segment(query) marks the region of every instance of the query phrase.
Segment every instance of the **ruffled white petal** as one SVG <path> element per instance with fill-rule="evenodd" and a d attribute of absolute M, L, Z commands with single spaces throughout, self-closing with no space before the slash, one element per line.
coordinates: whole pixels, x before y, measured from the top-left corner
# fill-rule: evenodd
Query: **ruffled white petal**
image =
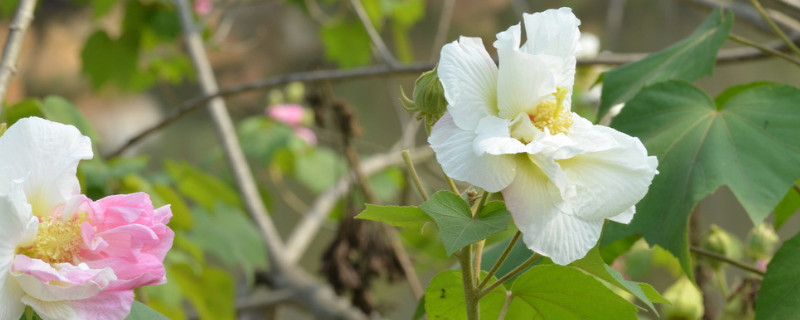
<path fill-rule="evenodd" d="M 523 15 L 527 39 L 526 43 L 521 50 L 530 54 L 542 56 L 554 72 L 556 85 L 571 91 L 574 81 L 576 58 L 580 36 L 580 32 L 578 28 L 580 21 L 572 12 L 571 8 L 566 7 L 558 9 L 551 9 L 543 12 Z"/>
<path fill-rule="evenodd" d="M 82 135 L 75 127 L 61 124 L 39 118 L 26 118 L 18 121 L 7 130 L 0 139 L 0 151 L 3 155 L 0 159 L 0 193 L 7 192 L 12 180 L 25 177 L 24 190 L 28 201 L 32 204 L 34 214 L 48 214 L 59 204 L 63 203 L 73 195 L 80 193 L 80 188 L 76 173 L 78 162 L 83 159 L 90 159 L 93 155 L 89 138 Z"/>
<path fill-rule="evenodd" d="M 513 155 L 494 155 L 486 153 L 476 153 L 475 142 L 477 136 L 475 132 L 463 130 L 456 125 L 451 115 L 447 112 L 435 125 L 428 140 L 436 155 L 437 160 L 447 175 L 454 179 L 464 181 L 480 187 L 490 192 L 497 192 L 507 186 L 514 178 L 516 163 Z"/>
<path fill-rule="evenodd" d="M 34 239 L 38 226 L 38 220 L 34 217 L 22 191 L 21 181 L 13 181 L 8 194 L 0 194 L 0 231 L 0 319 L 19 319 L 24 309 L 24 305 L 21 300 L 23 294 L 16 282 L 10 275 L 12 264 L 17 246 L 26 244 Z"/>
<path fill-rule="evenodd" d="M 494 155 L 514 154 L 527 152 L 528 148 L 518 140 L 510 136 L 509 125 L 510 121 L 492 116 L 488 116 L 481 119 L 475 131 L 477 135 L 474 145 L 476 155 L 486 153 Z"/>
<path fill-rule="evenodd" d="M 629 209 L 623 212 L 616 216 L 609 218 L 609 220 L 620 223 L 624 224 L 628 224 L 633 218 L 636 211 L 635 206 L 631 206 Z"/>
<path fill-rule="evenodd" d="M 557 264 L 565 265 L 583 257 L 595 244 L 599 238 L 603 224 L 603 220 L 585 220 L 577 216 L 570 214 L 569 204 L 562 201 L 558 188 L 549 180 L 539 168 L 532 164 L 520 164 L 517 169 L 517 176 L 511 184 L 502 191 L 507 207 L 511 213 L 515 224 L 522 233 L 524 243 L 532 250 L 550 258 Z"/>
<path fill-rule="evenodd" d="M 109 268 L 99 269 L 90 269 L 87 265 L 82 263 L 77 266 L 67 263 L 59 263 L 51 265 L 38 259 L 32 259 L 23 255 L 18 255 L 15 260 L 13 269 L 11 273 L 27 296 L 37 300 L 48 301 L 75 300 L 87 299 L 96 295 L 106 288 L 110 282 L 117 279 L 113 270 Z"/>
<path fill-rule="evenodd" d="M 568 199 L 572 204 L 576 215 L 586 219 L 605 219 L 614 217 L 628 210 L 645 196 L 657 170 L 657 161 L 655 157 L 647 156 L 647 151 L 638 139 L 621 133 L 613 129 L 602 126 L 593 126 L 590 130 L 574 133 L 575 136 L 585 136 L 575 141 L 585 141 L 589 143 L 591 137 L 597 137 L 597 140 L 610 139 L 616 143 L 603 150 L 596 150 L 575 155 L 570 158 L 557 161 L 565 173 L 570 184 L 575 187 L 577 196 L 572 199 Z M 580 144 L 588 149 L 596 148 L 585 144 Z"/>
<path fill-rule="evenodd" d="M 505 31 L 497 34 L 497 40 L 493 43 L 497 49 L 500 63 L 498 77 L 497 92 L 499 116 L 506 119 L 513 120 L 521 113 L 528 111 L 534 111 L 538 104 L 548 99 L 553 99 L 553 95 L 556 91 L 555 80 L 553 73 L 545 62 L 539 57 L 519 51 L 520 33 L 520 28 L 519 24 L 511 27 Z"/>
<path fill-rule="evenodd" d="M 453 116 L 457 125 L 464 130 L 473 130 L 480 119 L 488 114 L 497 115 L 497 67 L 485 49 L 480 38 L 461 37 L 459 41 L 447 44 L 442 49 L 440 61 L 437 68 L 437 73 L 445 92 L 445 97 L 449 105 L 448 110 Z"/>
<path fill-rule="evenodd" d="M 72 306 L 64 301 L 44 301 L 35 299 L 29 296 L 23 297 L 23 302 L 27 305 L 31 306 L 39 317 L 45 320 L 86 320 L 80 318 L 77 312 L 72 307 Z"/>

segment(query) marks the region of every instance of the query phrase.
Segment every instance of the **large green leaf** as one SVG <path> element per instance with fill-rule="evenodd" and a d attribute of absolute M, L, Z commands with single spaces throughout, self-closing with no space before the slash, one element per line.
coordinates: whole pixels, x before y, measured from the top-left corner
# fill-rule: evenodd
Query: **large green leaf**
<path fill-rule="evenodd" d="M 200 270 L 195 270 L 190 266 L 183 264 L 176 265 L 168 266 L 168 278 L 172 281 L 176 281 L 199 315 L 201 319 L 210 319 L 229 320 L 236 319 L 234 302 L 235 296 L 235 286 L 230 274 L 222 269 L 206 265 Z"/>
<path fill-rule="evenodd" d="M 167 160 L 165 166 L 170 175 L 175 182 L 182 194 L 208 210 L 214 210 L 217 202 L 221 202 L 232 206 L 242 207 L 241 201 L 236 190 L 221 180 L 211 175 L 201 171 L 186 163 Z"/>
<path fill-rule="evenodd" d="M 570 266 L 574 267 L 605 281 L 613 285 L 630 293 L 649 307 L 654 313 L 659 314 L 652 302 L 661 303 L 667 302 L 653 287 L 648 284 L 625 280 L 620 273 L 608 266 L 603 260 L 596 246 L 583 258 L 570 264 Z"/>
<path fill-rule="evenodd" d="M 637 319 L 636 314 L 637 308 L 632 304 L 616 294 L 592 277 L 574 268 L 557 265 L 540 265 L 532 268 L 518 278 L 512 285 L 511 290 L 513 299 L 508 309 L 506 319 L 557 319 L 561 320 L 580 319 L 610 320 L 631 319 Z"/>
<path fill-rule="evenodd" d="M 357 214 L 356 218 L 383 222 L 393 226 L 414 228 L 415 229 L 419 229 L 427 222 L 432 221 L 430 216 L 429 216 L 420 208 L 413 206 L 382 206 L 370 204 L 366 204 L 366 209 L 358 215 Z"/>
<path fill-rule="evenodd" d="M 425 292 L 425 302 L 424 307 L 429 319 L 452 320 L 457 320 L 466 319 L 466 306 L 461 271 L 449 270 L 437 274 L 431 281 Z M 500 313 L 506 298 L 506 291 L 503 285 L 499 285 L 480 299 L 480 319 L 497 319 Z M 492 278 L 489 283 L 494 283 L 498 279 Z M 483 272 L 481 279 L 485 277 L 487 273 Z"/>
<path fill-rule="evenodd" d="M 320 32 L 320 37 L 325 47 L 325 58 L 334 62 L 343 68 L 347 68 L 364 65 L 370 62 L 372 52 L 370 46 L 370 39 L 362 25 L 356 21 L 346 20 L 330 26 L 324 26 Z"/>
<path fill-rule="evenodd" d="M 510 215 L 502 202 L 494 201 L 487 203 L 483 209 L 474 218 L 468 203 L 455 193 L 448 191 L 439 191 L 420 206 L 436 223 L 448 255 L 465 246 L 483 239 L 495 233 L 505 230 L 508 226 Z"/>
<path fill-rule="evenodd" d="M 764 277 L 761 288 L 758 293 L 756 308 L 756 320 L 783 319 L 795 319 L 800 311 L 800 267 L 800 234 L 785 242 L 777 252 L 767 267 L 767 271 Z"/>
<path fill-rule="evenodd" d="M 800 99 L 800 90 L 791 86 L 763 83 L 757 83 L 731 88 L 724 92 L 714 101 L 699 89 L 688 83 L 680 81 L 669 81 L 646 88 L 630 101 L 612 125 L 621 131 L 640 138 L 650 153 L 658 156 L 660 173 L 655 177 L 648 194 L 637 206 L 637 213 L 630 225 L 609 224 L 607 232 L 617 237 L 639 233 L 651 244 L 658 244 L 678 257 L 685 272 L 691 275 L 687 233 L 689 216 L 697 203 L 723 185 L 729 187 L 756 225 L 760 223 L 780 200 L 788 189 L 800 175 L 800 119 L 797 104 Z"/>
<path fill-rule="evenodd" d="M 131 310 L 130 314 L 126 318 L 126 320 L 168 320 L 170 319 L 145 305 L 137 301 L 134 301 Z"/>
<path fill-rule="evenodd" d="M 692 35 L 670 47 L 636 62 L 618 67 L 604 74 L 603 80 L 602 99 L 598 112 L 598 120 L 614 105 L 625 102 L 633 98 L 641 88 L 659 82 L 674 79 L 692 81 L 704 76 L 711 74 L 716 58 L 717 53 L 727 38 L 733 22 L 733 14 L 716 9 L 706 19 L 702 24 Z"/>

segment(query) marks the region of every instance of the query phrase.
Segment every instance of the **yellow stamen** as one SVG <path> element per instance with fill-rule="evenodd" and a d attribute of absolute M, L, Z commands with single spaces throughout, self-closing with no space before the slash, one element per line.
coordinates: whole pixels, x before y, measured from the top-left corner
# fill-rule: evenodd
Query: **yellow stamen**
<path fill-rule="evenodd" d="M 47 217 L 40 221 L 37 234 L 33 245 L 22 252 L 32 258 L 37 258 L 49 263 L 69 263 L 73 262 L 75 256 L 79 253 L 82 242 L 80 220 L 78 217 L 69 221 L 62 221 Z"/>
<path fill-rule="evenodd" d="M 541 130 L 548 128 L 551 134 L 567 133 L 573 122 L 570 111 L 564 109 L 564 101 L 569 91 L 561 87 L 556 89 L 558 90 L 554 93 L 555 101 L 551 100 L 545 101 L 539 104 L 536 108 L 535 114 L 529 114 L 529 117 L 534 125 Z"/>

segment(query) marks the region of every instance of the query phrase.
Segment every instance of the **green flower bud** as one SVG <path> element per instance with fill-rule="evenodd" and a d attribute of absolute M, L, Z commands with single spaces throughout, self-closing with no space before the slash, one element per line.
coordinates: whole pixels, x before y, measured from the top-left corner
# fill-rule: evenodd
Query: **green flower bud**
<path fill-rule="evenodd" d="M 447 102 L 444 96 L 444 89 L 438 77 L 436 67 L 433 70 L 425 72 L 415 81 L 415 86 L 413 94 L 413 101 L 422 114 L 431 115 L 437 118 L 446 112 Z"/>
<path fill-rule="evenodd" d="M 285 94 L 286 96 L 287 102 L 294 103 L 300 103 L 304 100 L 305 94 L 305 87 L 303 83 L 295 81 L 288 84 L 285 90 Z"/>
<path fill-rule="evenodd" d="M 426 128 L 429 133 L 432 126 L 447 110 L 447 102 L 444 96 L 444 89 L 438 77 L 436 67 L 435 69 L 425 72 L 419 76 L 415 82 L 415 87 L 412 96 L 413 100 L 409 99 L 404 95 L 406 103 L 413 103 L 414 107 L 406 107 L 407 111 L 417 112 L 416 119 L 424 119 L 426 123 Z"/>
<path fill-rule="evenodd" d="M 774 252 L 776 246 L 780 239 L 771 224 L 767 223 L 763 223 L 751 229 L 746 242 L 746 256 L 755 260 L 769 260 Z"/>
<path fill-rule="evenodd" d="M 690 320 L 699 319 L 704 315 L 704 310 L 702 294 L 686 276 L 682 277 L 664 292 L 663 297 L 671 303 L 662 305 L 663 319 L 676 320 Z"/>
<path fill-rule="evenodd" d="M 739 260 L 742 256 L 742 246 L 740 240 L 723 229 L 715 225 L 712 225 L 702 244 L 702 247 L 707 250 L 717 253 L 733 260 Z M 721 268 L 724 264 L 718 260 L 710 259 L 708 260 L 710 264 L 715 270 Z"/>
<path fill-rule="evenodd" d="M 272 105 L 283 104 L 285 101 L 283 93 L 279 90 L 277 89 L 273 89 L 269 91 L 267 98 L 267 104 L 268 106 Z"/>

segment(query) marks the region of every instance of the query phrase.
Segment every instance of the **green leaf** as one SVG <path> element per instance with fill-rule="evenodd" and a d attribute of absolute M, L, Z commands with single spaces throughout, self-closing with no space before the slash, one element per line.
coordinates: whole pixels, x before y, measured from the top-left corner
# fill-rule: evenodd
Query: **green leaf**
<path fill-rule="evenodd" d="M 429 319 L 438 319 L 457 320 L 466 319 L 466 306 L 461 271 L 448 270 L 437 274 L 431 281 L 425 292 L 425 303 L 424 307 Z M 506 298 L 506 291 L 503 285 L 499 285 L 490 292 L 485 295 L 480 301 L 480 319 L 497 319 Z M 490 281 L 490 284 L 496 282 L 497 279 L 493 277 Z M 486 276 L 486 272 L 482 272 L 482 278 Z"/>
<path fill-rule="evenodd" d="M 79 129 L 82 134 L 88 136 L 95 143 L 99 141 L 98 136 L 93 127 L 80 111 L 71 103 L 67 100 L 61 97 L 55 96 L 48 96 L 43 101 L 41 109 L 45 117 L 50 120 L 66 124 L 72 125 Z"/>
<path fill-rule="evenodd" d="M 39 99 L 29 98 L 16 103 L 16 104 L 2 109 L 2 119 L 0 122 L 6 123 L 9 127 L 20 119 L 33 116 L 38 117 L 43 117 L 42 104 Z"/>
<path fill-rule="evenodd" d="M 629 101 L 643 87 L 663 81 L 674 79 L 692 81 L 704 76 L 710 75 L 716 60 L 717 53 L 727 38 L 733 22 L 733 12 L 726 13 L 719 9 L 715 9 L 692 35 L 678 43 L 664 50 L 632 63 L 618 67 L 605 73 L 602 91 L 602 98 L 598 113 L 597 119 L 601 119 L 612 106 Z"/>
<path fill-rule="evenodd" d="M 129 33 L 124 33 L 120 39 L 111 39 L 105 31 L 96 31 L 89 38 L 84 45 L 81 55 L 83 73 L 89 77 L 93 86 L 97 88 L 113 80 L 119 84 L 125 86 L 129 83 L 131 77 L 135 74 L 138 63 L 138 54 L 139 50 L 138 41 L 138 35 L 134 35 Z"/>
<path fill-rule="evenodd" d="M 627 319 L 636 319 L 636 307 L 607 288 L 602 283 L 574 268 L 557 265 L 540 265 L 532 268 L 513 282 L 511 289 L 513 299 L 508 309 L 506 319 L 557 319 L 561 320 L 578 319 L 612 320 Z"/>
<path fill-rule="evenodd" d="M 229 273 L 221 269 L 210 266 L 204 266 L 202 270 L 196 271 L 189 266 L 182 264 L 168 266 L 168 278 L 172 281 L 176 281 L 181 288 L 186 297 L 198 313 L 201 319 L 208 319 L 231 320 L 236 319 L 234 303 L 235 296 L 233 279 Z"/>
<path fill-rule="evenodd" d="M 774 210 L 775 228 L 778 229 L 792 216 L 800 209 L 800 191 L 794 186 L 789 189 L 789 190 L 780 202 L 776 206 Z M 794 185 L 800 185 L 800 181 L 796 181 Z"/>
<path fill-rule="evenodd" d="M 603 260 L 597 246 L 587 253 L 585 257 L 570 264 L 571 267 L 574 267 L 605 281 L 632 294 L 650 308 L 654 313 L 659 314 L 652 302 L 658 302 L 663 303 L 667 301 L 652 287 L 648 284 L 625 280 L 620 273 L 608 266 Z M 653 297 L 654 301 L 645 293 L 646 289 Z"/>
<path fill-rule="evenodd" d="M 222 263 L 231 268 L 242 268 L 246 275 L 252 276 L 255 269 L 262 269 L 267 267 L 266 249 L 260 233 L 250 218 L 239 209 L 219 202 L 212 214 L 201 208 L 196 208 L 192 211 L 194 220 L 194 225 L 187 236 L 197 245 L 216 258 Z"/>
<path fill-rule="evenodd" d="M 398 195 L 405 187 L 405 175 L 401 170 L 395 167 L 391 167 L 369 177 L 369 180 L 375 194 L 381 203 L 392 203 Z"/>
<path fill-rule="evenodd" d="M 159 319 L 170 320 L 168 318 L 145 305 L 135 300 L 132 306 L 130 314 L 126 318 L 126 320 L 161 320 Z"/>
<path fill-rule="evenodd" d="M 187 163 L 178 162 L 167 160 L 165 164 L 167 170 L 176 183 L 181 193 L 203 207 L 208 210 L 214 210 L 217 202 L 222 202 L 234 206 L 241 207 L 241 201 L 236 190 L 217 178 L 213 176 L 196 169 Z"/>
<path fill-rule="evenodd" d="M 393 226 L 401 227 L 405 227 L 417 229 L 421 229 L 424 224 L 432 220 L 423 210 L 415 206 L 382 206 L 370 204 L 366 204 L 366 209 L 354 218 L 383 222 Z"/>
<path fill-rule="evenodd" d="M 655 177 L 648 194 L 637 206 L 637 213 L 630 225 L 624 226 L 611 222 L 606 231 L 619 237 L 640 232 L 651 245 L 658 244 L 680 259 L 684 272 L 691 276 L 691 266 L 688 247 L 688 218 L 697 203 L 723 185 L 728 186 L 747 212 L 754 224 L 759 224 L 782 198 L 786 191 L 800 175 L 800 117 L 797 107 L 800 96 L 800 89 L 785 85 L 769 84 L 732 88 L 720 95 L 723 104 L 717 104 L 701 90 L 688 83 L 680 81 L 669 81 L 646 88 L 630 101 L 612 124 L 618 130 L 640 138 L 650 153 L 658 156 L 660 173 Z"/>
<path fill-rule="evenodd" d="M 460 248 L 483 239 L 495 233 L 505 230 L 508 226 L 510 215 L 501 201 L 494 201 L 487 203 L 481 212 L 474 217 L 467 202 L 453 192 L 447 191 L 439 191 L 420 206 L 437 224 L 448 255 L 452 254 Z"/>
<path fill-rule="evenodd" d="M 786 241 L 776 253 L 769 264 L 760 289 L 757 296 L 756 313 L 756 320 L 785 319 L 794 319 L 800 311 L 800 268 L 796 267 L 800 264 L 800 234 L 799 234 Z"/>
<path fill-rule="evenodd" d="M 308 148 L 294 153 L 294 176 L 305 186 L 313 192 L 318 193 L 325 191 L 337 181 L 341 176 L 347 172 L 347 167 L 343 159 L 337 154 L 329 149 L 321 148 Z"/>
<path fill-rule="evenodd" d="M 190 211 L 189 210 L 188 206 L 180 195 L 169 186 L 161 184 L 158 184 L 153 186 L 154 191 L 162 198 L 165 203 L 160 205 L 169 204 L 173 215 L 168 225 L 174 230 L 188 229 L 192 227 L 194 222 Z"/>
<path fill-rule="evenodd" d="M 356 21 L 344 21 L 332 26 L 323 26 L 320 32 L 320 36 L 325 48 L 325 58 L 334 62 L 343 68 L 349 68 L 368 64 L 371 60 L 372 54 L 370 46 L 370 40 L 362 25 Z"/>
<path fill-rule="evenodd" d="M 98 18 L 104 15 L 110 11 L 117 2 L 117 0 L 91 0 L 92 12 L 93 18 Z"/>

